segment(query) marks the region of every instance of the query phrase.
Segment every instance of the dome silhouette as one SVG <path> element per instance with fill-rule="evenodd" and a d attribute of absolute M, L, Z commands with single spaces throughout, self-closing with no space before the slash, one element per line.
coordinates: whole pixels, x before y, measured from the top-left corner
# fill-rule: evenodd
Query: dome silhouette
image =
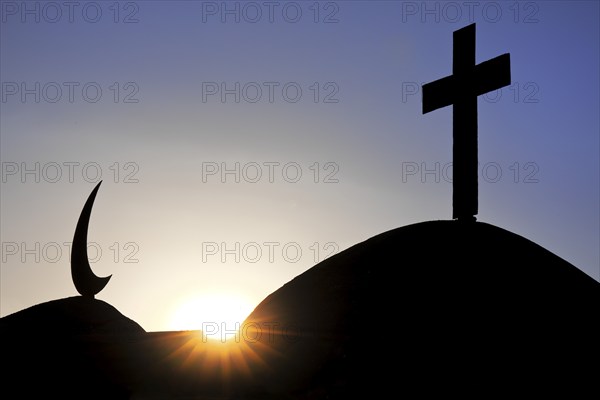
<path fill-rule="evenodd" d="M 38 304 L 0 319 L 0 352 L 6 366 L 0 393 L 23 398 L 53 397 L 67 399 L 85 398 L 90 399 L 129 399 L 129 385 L 137 379 L 132 355 L 138 346 L 131 346 L 147 334 L 142 327 L 106 302 L 82 296 L 77 296 Z"/>
<path fill-rule="evenodd" d="M 262 371 L 266 391 L 307 398 L 317 393 L 325 393 L 332 398 L 343 398 L 358 393 L 383 395 L 399 387 L 418 386 L 417 382 L 430 382 L 422 387 L 425 394 L 431 380 L 463 392 L 472 388 L 475 381 L 505 388 L 515 388 L 533 371 L 546 373 L 547 380 L 558 375 L 562 383 L 573 370 L 585 369 L 586 362 L 596 363 L 594 352 L 600 332 L 596 324 L 600 299 L 600 284 L 572 265 L 538 245 L 518 235 L 492 225 L 478 222 L 432 221 L 402 227 L 378 235 L 325 260 L 289 282 L 262 301 L 245 321 L 246 327 L 255 327 L 253 348 L 261 355 L 265 366 Z"/>
<path fill-rule="evenodd" d="M 0 319 L 0 331 L 3 335 L 18 334 L 29 331 L 39 332 L 41 330 L 50 335 L 69 335 L 73 336 L 91 334 L 140 334 L 146 331 L 134 321 L 126 317 L 111 305 L 104 301 L 78 296 L 41 303 L 15 313 Z"/>

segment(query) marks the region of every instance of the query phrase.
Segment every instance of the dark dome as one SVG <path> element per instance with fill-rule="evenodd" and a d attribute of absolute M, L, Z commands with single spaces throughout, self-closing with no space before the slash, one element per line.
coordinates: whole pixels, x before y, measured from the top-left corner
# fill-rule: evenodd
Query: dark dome
<path fill-rule="evenodd" d="M 38 332 L 43 331 L 45 335 L 69 335 L 125 333 L 145 333 L 144 329 L 137 323 L 121 314 L 117 309 L 104 301 L 79 296 L 45 302 L 7 316 L 0 319 L 0 331 L 2 335 L 14 333 L 19 334 L 33 331 Z"/>
<path fill-rule="evenodd" d="M 592 354 L 582 350 L 596 345 L 600 332 L 597 326 L 600 284 L 569 263 L 527 239 L 505 230 L 485 223 L 449 221 L 433 221 L 406 226 L 383 233 L 327 259 L 290 281 L 259 304 L 246 321 L 248 337 L 260 341 L 251 345 L 268 367 L 263 370 L 265 384 L 272 392 L 291 391 L 301 398 L 316 393 L 327 393 L 334 398 L 346 398 L 360 391 L 372 396 L 374 390 L 381 390 L 381 395 L 401 385 L 416 385 L 421 379 L 468 389 L 476 379 L 509 388 L 520 374 L 527 374 L 530 368 L 552 372 L 548 376 L 567 371 L 587 362 L 597 363 Z M 577 363 L 565 362 L 564 357 L 570 358 L 577 354 Z M 505 377 L 506 364 L 511 366 L 510 378 Z"/>
<path fill-rule="evenodd" d="M 65 399 L 129 399 L 131 383 L 135 381 L 139 365 L 133 363 L 135 353 L 139 351 L 134 344 L 143 338 L 146 333 L 137 323 L 126 317 L 112 306 L 102 301 L 83 297 L 72 297 L 39 304 L 0 319 L 0 351 L 5 368 L 1 394 L 25 398 L 54 397 Z"/>

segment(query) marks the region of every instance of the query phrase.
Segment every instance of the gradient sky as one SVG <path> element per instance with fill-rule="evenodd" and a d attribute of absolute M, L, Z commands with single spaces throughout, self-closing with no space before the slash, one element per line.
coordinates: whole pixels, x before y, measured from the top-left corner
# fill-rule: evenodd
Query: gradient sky
<path fill-rule="evenodd" d="M 1 2 L 0 44 L 1 116 L 1 223 L 0 316 L 40 303 L 77 294 L 70 277 L 69 246 L 81 208 L 101 174 L 104 181 L 96 199 L 88 237 L 94 273 L 114 276 L 99 296 L 150 331 L 197 327 L 207 317 L 197 310 L 198 325 L 181 327 L 172 322 L 178 309 L 201 300 L 231 302 L 248 312 L 266 296 L 325 257 L 379 233 L 408 224 L 451 217 L 452 107 L 422 115 L 420 85 L 452 73 L 452 32 L 473 22 L 477 22 L 477 63 L 510 51 L 513 85 L 479 99 L 480 220 L 528 237 L 600 281 L 599 3 L 595 1 L 461 2 L 343 1 L 333 2 L 207 2 L 195 1 L 79 2 L 70 9 L 61 2 Z"/>

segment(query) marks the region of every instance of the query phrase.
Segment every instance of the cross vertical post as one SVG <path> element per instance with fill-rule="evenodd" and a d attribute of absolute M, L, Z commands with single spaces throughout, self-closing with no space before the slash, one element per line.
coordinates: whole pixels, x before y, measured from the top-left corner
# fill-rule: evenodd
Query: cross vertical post
<path fill-rule="evenodd" d="M 457 90 L 453 106 L 453 218 L 471 217 L 478 214 L 478 183 L 477 166 L 478 162 L 477 113 L 477 97 L 472 95 L 466 90 Z M 458 82 L 466 82 L 469 78 L 475 65 L 475 24 L 453 33 L 453 75 Z"/>

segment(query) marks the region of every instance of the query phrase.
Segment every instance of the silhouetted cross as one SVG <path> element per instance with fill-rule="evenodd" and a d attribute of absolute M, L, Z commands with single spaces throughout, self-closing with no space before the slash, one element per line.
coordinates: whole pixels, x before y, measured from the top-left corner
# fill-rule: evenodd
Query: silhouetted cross
<path fill-rule="evenodd" d="M 475 63 L 475 40 L 476 24 L 471 24 L 453 33 L 453 74 L 422 86 L 423 100 L 423 114 L 453 104 L 453 218 L 463 220 L 474 220 L 478 212 L 478 189 L 477 122 L 477 96 L 506 86 L 511 83 L 510 69 L 510 54 L 507 53 L 477 65 Z"/>

